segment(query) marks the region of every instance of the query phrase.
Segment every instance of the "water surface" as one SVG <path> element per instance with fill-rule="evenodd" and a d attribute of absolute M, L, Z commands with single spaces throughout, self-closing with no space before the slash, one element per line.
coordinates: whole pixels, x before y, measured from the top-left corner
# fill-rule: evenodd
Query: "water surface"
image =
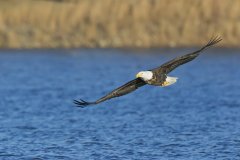
<path fill-rule="evenodd" d="M 113 160 L 122 159 L 126 160 L 139 159 L 148 160 L 152 159 L 165 160 L 188 159 L 192 160 L 201 159 L 240 159 L 240 69 L 240 55 L 238 49 L 212 49 L 199 56 L 196 60 L 173 71 L 170 75 L 179 77 L 179 81 L 175 84 L 166 88 L 146 86 L 129 95 L 108 101 L 93 107 L 83 109 L 74 107 L 72 99 L 82 98 L 86 100 L 95 100 L 115 88 L 134 78 L 136 73 L 141 70 L 151 69 L 172 58 L 193 50 L 184 49 L 163 49 L 137 50 L 125 49 L 121 50 L 113 49 L 86 49 L 64 50 L 0 50 L 0 71 L 1 75 L 0 82 L 0 159 L 6 160 L 33 159 L 79 159 Z"/>

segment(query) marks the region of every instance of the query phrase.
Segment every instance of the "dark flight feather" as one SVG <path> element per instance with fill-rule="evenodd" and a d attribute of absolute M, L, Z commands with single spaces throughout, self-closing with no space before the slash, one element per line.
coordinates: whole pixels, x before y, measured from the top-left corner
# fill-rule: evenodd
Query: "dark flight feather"
<path fill-rule="evenodd" d="M 114 90 L 105 96 L 101 98 L 94 102 L 87 102 L 81 99 L 79 100 L 74 100 L 74 103 L 79 107 L 85 107 L 85 106 L 97 104 L 110 99 L 113 98 L 117 97 L 122 96 L 129 93 L 134 91 L 138 88 L 146 84 L 142 79 L 138 78 L 137 78 L 133 80 Z"/>
<path fill-rule="evenodd" d="M 207 44 L 200 49 L 192 53 L 187 54 L 180 57 L 178 57 L 166 63 L 165 63 L 159 67 L 152 70 L 150 71 L 157 72 L 167 74 L 179 66 L 193 60 L 194 59 L 205 49 L 213 45 L 214 45 L 222 40 L 221 37 L 216 36 L 216 37 L 211 38 Z"/>

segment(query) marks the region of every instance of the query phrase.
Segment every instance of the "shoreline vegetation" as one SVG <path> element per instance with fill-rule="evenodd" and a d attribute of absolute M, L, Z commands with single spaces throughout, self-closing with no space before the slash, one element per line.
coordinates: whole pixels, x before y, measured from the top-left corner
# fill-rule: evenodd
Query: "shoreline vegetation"
<path fill-rule="evenodd" d="M 98 47 L 106 48 L 109 47 L 113 48 L 136 47 L 144 48 L 153 47 L 174 47 L 197 46 L 202 45 L 208 41 L 214 35 L 220 35 L 223 39 L 220 46 L 227 47 L 239 47 L 240 35 L 240 0 L 158 0 L 20 0 L 0 0 L 0 48 L 72 48 L 85 47 L 89 48 Z"/>

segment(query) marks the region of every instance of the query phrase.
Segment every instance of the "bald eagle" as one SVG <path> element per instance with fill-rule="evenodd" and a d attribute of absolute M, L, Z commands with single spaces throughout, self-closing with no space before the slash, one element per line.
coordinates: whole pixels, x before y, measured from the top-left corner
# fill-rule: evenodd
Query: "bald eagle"
<path fill-rule="evenodd" d="M 120 87 L 114 90 L 108 94 L 99 99 L 94 102 L 87 102 L 81 99 L 79 100 L 74 100 L 74 103 L 79 107 L 86 107 L 86 106 L 98 104 L 105 101 L 113 98 L 122 96 L 134 91 L 140 87 L 141 87 L 147 84 L 157 86 L 161 86 L 163 87 L 171 85 L 175 83 L 177 83 L 176 82 L 178 78 L 176 77 L 172 77 L 168 76 L 168 72 L 169 73 L 177 67 L 188 62 L 193 60 L 194 59 L 205 49 L 213 45 L 214 45 L 222 40 L 221 37 L 216 36 L 216 37 L 211 38 L 208 42 L 208 43 L 198 50 L 192 53 L 187 54 L 176 58 L 166 63 L 165 63 L 159 67 L 146 71 L 140 71 L 140 72 L 136 74 L 136 79 L 132 80 Z"/>

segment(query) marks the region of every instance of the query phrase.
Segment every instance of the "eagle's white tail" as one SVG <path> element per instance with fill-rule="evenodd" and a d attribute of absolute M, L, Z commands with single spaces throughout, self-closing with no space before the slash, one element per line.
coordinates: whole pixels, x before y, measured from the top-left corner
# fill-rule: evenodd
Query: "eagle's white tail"
<path fill-rule="evenodd" d="M 178 78 L 177 77 L 173 77 L 167 76 L 166 80 L 163 85 L 164 86 L 168 86 L 173 84 L 176 83 Z"/>

